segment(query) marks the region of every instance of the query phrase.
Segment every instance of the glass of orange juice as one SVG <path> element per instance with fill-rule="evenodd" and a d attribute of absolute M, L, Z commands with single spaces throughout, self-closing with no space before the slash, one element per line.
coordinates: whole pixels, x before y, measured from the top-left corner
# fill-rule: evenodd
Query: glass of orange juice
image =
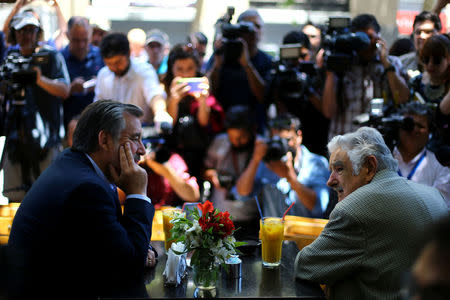
<path fill-rule="evenodd" d="M 284 222 L 281 218 L 275 217 L 266 217 L 261 220 L 260 225 L 260 232 L 262 252 L 262 260 L 263 266 L 270 267 L 276 267 L 280 265 L 281 259 L 282 248 L 282 244 L 284 237 Z"/>
<path fill-rule="evenodd" d="M 171 233 L 170 231 L 173 227 L 173 223 L 170 222 L 174 217 L 181 214 L 181 209 L 177 208 L 166 208 L 162 210 L 163 222 L 163 228 L 165 239 L 165 249 L 167 252 L 170 248 L 173 241 L 168 241 L 171 237 Z"/>

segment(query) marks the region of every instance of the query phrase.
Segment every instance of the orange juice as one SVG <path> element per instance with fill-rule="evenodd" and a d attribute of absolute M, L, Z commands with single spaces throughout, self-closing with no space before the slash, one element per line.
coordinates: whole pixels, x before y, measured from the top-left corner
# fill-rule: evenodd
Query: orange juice
<path fill-rule="evenodd" d="M 163 223 L 163 229 L 165 237 L 165 248 L 166 252 L 170 248 L 173 241 L 168 241 L 171 237 L 171 233 L 170 231 L 173 227 L 173 223 L 169 222 L 178 214 L 181 214 L 181 209 L 175 208 L 167 208 L 163 210 L 162 209 Z"/>
<path fill-rule="evenodd" d="M 273 217 L 268 217 L 261 220 L 261 227 L 260 234 L 261 238 L 262 254 L 262 261 L 264 266 L 275 267 L 280 265 L 282 249 L 282 244 L 284 237 L 284 222 L 281 218 Z"/>

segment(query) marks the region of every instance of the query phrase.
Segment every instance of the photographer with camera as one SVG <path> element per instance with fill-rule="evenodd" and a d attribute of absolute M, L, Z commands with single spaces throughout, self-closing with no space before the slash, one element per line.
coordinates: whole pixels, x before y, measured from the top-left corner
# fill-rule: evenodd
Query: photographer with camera
<path fill-rule="evenodd" d="M 215 137 L 208 149 L 204 163 L 205 167 L 204 178 L 212 184 L 212 190 L 210 199 L 216 208 L 223 211 L 229 211 L 233 217 L 233 221 L 238 223 L 242 230 L 239 230 L 239 235 L 246 238 L 250 236 L 257 236 L 253 229 L 258 228 L 259 217 L 255 200 L 248 197 L 242 197 L 237 193 L 235 185 L 237 179 L 247 166 L 251 159 L 255 140 L 259 140 L 262 138 L 256 135 L 256 123 L 254 113 L 246 106 L 238 105 L 230 107 L 226 114 L 225 121 L 226 133 L 220 134 Z"/>
<path fill-rule="evenodd" d="M 266 115 L 265 108 L 263 104 L 264 100 L 266 84 L 272 65 L 272 60 L 270 56 L 258 49 L 258 44 L 261 38 L 263 22 L 258 12 L 253 9 L 249 9 L 241 14 L 238 18 L 238 23 L 234 25 L 227 23 L 223 23 L 221 27 L 222 35 L 221 46 L 214 53 L 209 63 L 213 67 L 208 70 L 208 76 L 211 84 L 212 92 L 226 112 L 229 107 L 236 105 L 247 105 L 257 112 L 257 118 L 258 132 L 263 132 L 266 121 Z"/>
<path fill-rule="evenodd" d="M 272 119 L 269 123 L 272 138 L 268 142 L 256 141 L 252 157 L 248 165 L 237 181 L 236 185 L 238 193 L 243 196 L 256 196 L 262 192 L 265 196 L 268 192 L 270 199 L 266 196 L 260 198 L 262 202 L 263 210 L 270 209 L 262 213 L 268 215 L 282 215 L 286 208 L 294 202 L 290 214 L 307 217 L 323 218 L 329 202 L 329 190 L 326 184 L 329 175 L 328 164 L 326 158 L 312 153 L 302 144 L 302 134 L 300 120 L 289 114 L 284 114 Z"/>
<path fill-rule="evenodd" d="M 401 63 L 397 57 L 388 56 L 386 44 L 379 34 L 380 26 L 373 15 L 363 14 L 354 18 L 351 22 L 351 31 L 355 34 L 347 36 L 347 40 L 336 37 L 335 48 L 345 48 L 351 53 L 355 53 L 350 62 L 346 62 L 344 66 L 333 66 L 329 56 L 326 62 L 327 69 L 323 95 L 323 114 L 331 120 L 329 133 L 330 137 L 355 130 L 356 126 L 352 122 L 355 116 L 368 111 L 370 100 L 374 98 L 384 98 L 386 102 L 391 102 L 396 105 L 406 102 L 409 98 L 409 91 L 406 78 Z M 340 59 L 338 61 L 345 62 Z"/>
<path fill-rule="evenodd" d="M 315 130 L 308 130 L 303 133 L 303 144 L 307 146 L 311 151 L 322 155 L 326 155 L 326 145 L 328 137 L 329 120 L 322 115 L 322 102 L 320 94 L 323 85 L 323 81 L 320 71 L 312 61 L 310 52 L 311 46 L 309 39 L 306 34 L 300 31 L 291 31 L 284 36 L 282 41 L 283 45 L 280 48 L 280 60 L 276 63 L 276 67 L 272 72 L 272 78 L 268 92 L 270 99 L 274 101 L 276 105 L 278 113 L 290 113 L 302 120 L 303 128 L 315 128 Z"/>
<path fill-rule="evenodd" d="M 398 160 L 399 170 L 399 175 L 407 178 L 413 181 L 434 187 L 439 190 L 444 197 L 450 210 L 450 168 L 446 167 L 439 163 L 434 153 L 426 148 L 431 130 L 433 119 L 430 111 L 427 105 L 416 102 L 409 102 L 400 109 L 400 114 L 406 117 L 412 118 L 414 125 L 411 131 L 400 128 L 398 134 L 399 140 L 397 145 L 393 151 L 393 156 Z"/>
<path fill-rule="evenodd" d="M 174 150 L 171 144 L 172 124 L 168 123 L 162 123 L 159 136 L 153 137 L 143 137 L 144 142 L 148 142 L 147 147 L 148 150 L 144 158 L 139 164 L 147 171 L 148 181 L 152 183 L 147 186 L 147 195 L 151 200 L 156 209 L 166 205 L 171 206 L 180 206 L 185 202 L 198 202 L 200 197 L 200 192 L 197 179 L 189 174 L 189 170 L 187 165 L 183 158 Z"/>
<path fill-rule="evenodd" d="M 9 37 L 14 44 L 18 44 L 19 49 L 10 51 L 1 67 L 1 76 L 4 95 L 2 106 L 4 119 L 2 121 L 3 133 L 6 137 L 5 148 L 3 155 L 4 169 L 4 195 L 9 198 L 9 202 L 20 202 L 31 185 L 41 172 L 46 168 L 61 149 L 61 140 L 64 130 L 62 126 L 62 100 L 69 96 L 69 77 L 63 57 L 51 47 L 45 46 L 40 47 L 39 43 L 43 36 L 43 30 L 39 21 L 31 12 L 25 12 L 17 15 L 12 19 Z"/>

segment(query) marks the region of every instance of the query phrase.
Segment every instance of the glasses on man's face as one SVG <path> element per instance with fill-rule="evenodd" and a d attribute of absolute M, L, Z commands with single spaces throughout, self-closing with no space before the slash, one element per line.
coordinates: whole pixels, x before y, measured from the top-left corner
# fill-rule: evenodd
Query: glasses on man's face
<path fill-rule="evenodd" d="M 17 32 L 23 35 L 24 34 L 33 34 L 38 32 L 39 28 L 35 27 L 26 27 L 19 29 Z"/>
<path fill-rule="evenodd" d="M 428 64 L 431 60 L 432 64 L 437 65 L 441 64 L 443 57 L 438 57 L 434 56 L 430 57 L 431 56 L 427 56 L 422 58 L 422 62 L 424 65 L 428 65 Z"/>

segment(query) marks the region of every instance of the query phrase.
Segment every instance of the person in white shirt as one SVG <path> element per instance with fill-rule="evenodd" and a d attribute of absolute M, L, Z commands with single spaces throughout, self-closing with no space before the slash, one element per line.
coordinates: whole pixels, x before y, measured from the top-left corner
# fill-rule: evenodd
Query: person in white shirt
<path fill-rule="evenodd" d="M 426 148 L 430 133 L 431 118 L 426 106 L 417 102 L 410 102 L 401 109 L 401 113 L 406 117 L 412 118 L 414 122 L 414 128 L 410 131 L 403 129 L 399 130 L 399 144 L 394 148 L 393 153 L 394 157 L 398 160 L 399 169 L 398 174 L 413 181 L 434 187 L 438 189 L 444 197 L 450 210 L 450 168 L 441 165 L 436 158 L 435 154 Z"/>
<path fill-rule="evenodd" d="M 130 59 L 130 46 L 126 35 L 122 33 L 109 33 L 102 41 L 100 47 L 101 52 L 105 65 L 98 73 L 97 82 L 94 101 L 101 99 L 108 99 L 136 105 L 143 109 L 145 115 L 140 119 L 144 123 L 149 123 L 164 116 L 168 116 L 166 109 L 165 94 L 159 82 L 156 72 L 150 64 L 144 63 L 140 63 Z"/>

